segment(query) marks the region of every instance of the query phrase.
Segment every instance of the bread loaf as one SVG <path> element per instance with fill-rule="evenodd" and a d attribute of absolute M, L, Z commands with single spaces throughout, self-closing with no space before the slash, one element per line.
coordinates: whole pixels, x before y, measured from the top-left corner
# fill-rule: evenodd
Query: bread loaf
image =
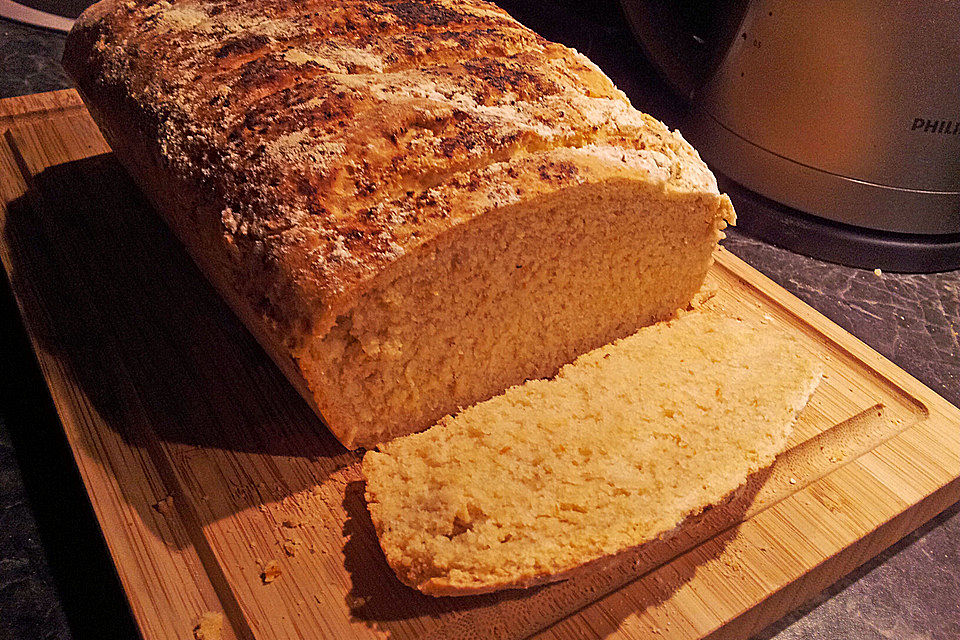
<path fill-rule="evenodd" d="M 632 108 L 625 96 L 584 55 L 542 39 L 495 6 L 481 1 L 263 0 L 102 0 L 82 14 L 66 42 L 63 62 L 114 152 L 228 303 L 346 447 L 368 445 L 427 427 L 441 417 L 530 378 L 549 376 L 580 354 L 673 314 L 698 291 L 723 227 L 734 220 L 733 208 L 693 149 L 676 133 Z"/>
<path fill-rule="evenodd" d="M 368 506 L 386 557 L 402 581 L 431 595 L 457 595 L 528 586 L 560 578 L 585 563 L 640 545 L 676 527 L 685 517 L 721 500 L 784 449 L 797 412 L 805 405 L 822 375 L 817 361 L 792 338 L 769 325 L 753 324 L 704 310 L 641 329 L 636 334 L 586 354 L 561 369 L 556 379 L 531 381 L 443 420 L 428 431 L 397 439 L 365 454 L 363 461 Z"/>

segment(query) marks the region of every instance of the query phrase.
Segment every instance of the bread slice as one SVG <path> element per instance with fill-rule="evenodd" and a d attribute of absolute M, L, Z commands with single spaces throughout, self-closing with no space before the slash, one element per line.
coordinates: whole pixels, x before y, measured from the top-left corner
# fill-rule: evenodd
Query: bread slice
<path fill-rule="evenodd" d="M 101 1 L 81 15 L 67 41 L 63 61 L 113 150 L 210 280 L 340 441 L 348 447 L 372 444 L 428 426 L 445 415 L 528 379 L 549 376 L 578 355 L 675 313 L 698 290 L 725 225 L 734 221 L 733 209 L 696 153 L 678 134 L 638 111 L 596 66 L 575 51 L 544 40 L 492 4 L 476 0 L 394 2 L 366 0 L 184 0 L 157 2 Z"/>
<path fill-rule="evenodd" d="M 793 339 L 770 325 L 753 324 L 710 311 L 698 311 L 643 329 L 631 336 L 581 356 L 552 379 L 531 381 L 443 420 L 427 431 L 392 441 L 365 455 L 363 462 L 368 506 L 386 558 L 402 581 L 430 595 L 472 594 L 510 587 L 525 587 L 552 580 L 585 563 L 651 541 L 743 484 L 749 474 L 769 465 L 784 448 L 798 411 L 804 406 L 821 378 L 819 363 Z"/>

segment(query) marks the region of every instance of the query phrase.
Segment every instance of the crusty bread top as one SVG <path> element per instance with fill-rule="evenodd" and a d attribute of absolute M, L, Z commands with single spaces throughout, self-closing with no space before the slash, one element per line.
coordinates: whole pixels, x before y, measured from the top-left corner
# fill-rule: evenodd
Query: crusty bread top
<path fill-rule="evenodd" d="M 541 38 L 494 5 L 478 0 L 444 0 L 437 2 L 241 0 L 167 2 L 103 0 L 82 14 L 68 40 L 63 62 L 85 96 L 139 115 L 128 124 L 158 143 L 156 152 L 167 169 L 195 184 L 220 212 L 225 240 L 252 269 L 276 264 L 311 315 L 312 331 L 322 333 L 383 268 L 448 229 L 490 209 L 530 197 L 519 188 L 492 183 L 483 170 L 493 165 L 552 148 L 580 148 L 607 162 L 637 164 L 639 179 L 645 179 L 651 162 L 667 173 L 662 188 L 716 194 L 715 180 L 690 146 L 656 120 L 635 110 L 602 72 L 581 54 Z M 579 182 L 576 162 L 539 165 L 541 189 L 555 190 Z M 484 191 L 490 196 L 486 205 L 464 210 L 448 206 L 463 189 Z"/>

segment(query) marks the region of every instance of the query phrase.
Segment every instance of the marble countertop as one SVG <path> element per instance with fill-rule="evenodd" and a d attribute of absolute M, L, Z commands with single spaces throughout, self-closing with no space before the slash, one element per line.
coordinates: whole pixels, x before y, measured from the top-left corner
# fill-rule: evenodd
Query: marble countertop
<path fill-rule="evenodd" d="M 0 362 L 9 363 L 0 374 L 0 638 L 136 637 L 136 632 L 106 549 L 21 324 L 5 277 L 0 280 Z M 731 231 L 726 247 L 960 407 L 960 271 L 922 275 L 882 274 L 836 265 L 805 257 Z M 762 640 L 795 640 L 805 638 L 952 640 L 960 635 L 960 507 L 956 504 L 935 519 L 759 635 Z M 64 35 L 0 20 L 0 98 L 71 86 L 58 64 Z M 659 116 L 668 106 L 659 95 L 637 100 L 642 91 L 632 92 L 629 68 L 608 69 L 602 52 L 591 51 L 591 42 L 575 44 L 600 63 L 643 109 Z"/>

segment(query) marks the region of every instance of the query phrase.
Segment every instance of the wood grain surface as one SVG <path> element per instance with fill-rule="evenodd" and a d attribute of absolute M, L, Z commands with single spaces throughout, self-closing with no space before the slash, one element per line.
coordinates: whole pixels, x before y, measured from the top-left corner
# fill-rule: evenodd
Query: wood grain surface
<path fill-rule="evenodd" d="M 688 521 L 671 537 L 597 564 L 578 578 L 532 590 L 462 598 L 429 598 L 399 584 L 383 560 L 364 504 L 358 453 L 345 450 L 335 441 L 205 281 L 114 159 L 74 93 L 65 91 L 0 102 L 0 210 L 0 255 L 136 620 L 145 638 L 190 638 L 203 615 L 224 616 L 223 638 L 287 639 L 292 638 L 447 638 L 745 637 L 800 604 L 960 498 L 960 411 L 726 251 L 708 276 L 718 305 L 731 313 L 762 318 L 795 334 L 823 361 L 828 374 L 800 419 L 789 450 L 722 504 Z"/>

